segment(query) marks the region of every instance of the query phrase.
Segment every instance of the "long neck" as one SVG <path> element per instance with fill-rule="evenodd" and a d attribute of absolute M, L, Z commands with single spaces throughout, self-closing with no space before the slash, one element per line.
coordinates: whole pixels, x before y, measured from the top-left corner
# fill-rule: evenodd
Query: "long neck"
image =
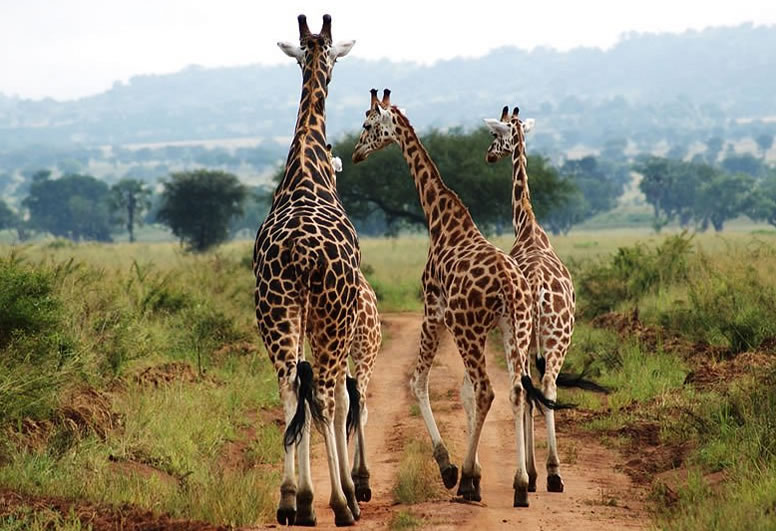
<path fill-rule="evenodd" d="M 525 241 L 533 238 L 534 229 L 536 222 L 534 213 L 532 209 L 528 184 L 527 165 L 524 140 L 520 132 L 516 131 L 514 141 L 516 147 L 512 154 L 513 172 L 512 176 L 513 188 L 512 200 L 513 214 L 513 227 L 517 241 Z"/>
<path fill-rule="evenodd" d="M 275 192 L 275 205 L 295 190 L 302 188 L 308 189 L 317 196 L 336 197 L 335 181 L 326 149 L 325 102 L 328 91 L 328 81 L 327 66 L 321 53 L 311 53 L 303 68 L 303 83 L 294 136 L 289 152 L 284 175 Z"/>
<path fill-rule="evenodd" d="M 414 180 L 420 203 L 426 217 L 432 245 L 457 239 L 464 233 L 477 230 L 469 211 L 454 191 L 444 183 L 436 166 L 406 117 L 394 108 L 397 118 L 396 128 L 402 153 L 409 167 Z"/>

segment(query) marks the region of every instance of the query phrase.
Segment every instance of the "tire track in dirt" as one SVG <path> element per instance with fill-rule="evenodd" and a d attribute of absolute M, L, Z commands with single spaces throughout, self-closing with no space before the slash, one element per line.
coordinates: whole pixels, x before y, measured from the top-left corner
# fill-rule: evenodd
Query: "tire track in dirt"
<path fill-rule="evenodd" d="M 429 439 L 422 420 L 408 414 L 414 401 L 408 386 L 408 375 L 414 365 L 422 315 L 403 313 L 383 315 L 384 329 L 387 333 L 368 392 L 367 450 L 371 474 L 372 501 L 361 504 L 362 516 L 356 527 L 364 529 L 386 529 L 396 511 L 407 510 L 424 520 L 424 529 L 492 529 L 522 526 L 528 529 L 552 530 L 573 528 L 577 531 L 591 530 L 644 528 L 650 524 L 643 505 L 644 493 L 619 469 L 624 461 L 622 456 L 604 447 L 593 437 L 572 426 L 562 412 L 556 413 L 560 455 L 563 462 L 561 470 L 566 487 L 563 494 L 547 493 L 544 482 L 544 468 L 546 431 L 539 415 L 536 422 L 537 445 L 538 492 L 529 494 L 530 508 L 514 509 L 512 482 L 516 466 L 516 454 L 512 411 L 508 401 L 508 378 L 506 372 L 494 364 L 493 354 L 488 352 L 489 370 L 496 396 L 484 427 L 480 448 L 482 471 L 483 504 L 454 502 L 455 489 L 449 491 L 451 499 L 408 506 L 395 505 L 391 494 L 406 438 Z M 447 333 L 442 341 L 431 374 L 430 386 L 435 413 L 454 462 L 460 467 L 466 445 L 465 415 L 458 396 L 464 366 L 451 339 Z M 327 505 L 330 491 L 327 465 L 322 442 L 316 433 L 314 437 L 312 467 L 319 529 L 334 529 L 333 516 Z"/>

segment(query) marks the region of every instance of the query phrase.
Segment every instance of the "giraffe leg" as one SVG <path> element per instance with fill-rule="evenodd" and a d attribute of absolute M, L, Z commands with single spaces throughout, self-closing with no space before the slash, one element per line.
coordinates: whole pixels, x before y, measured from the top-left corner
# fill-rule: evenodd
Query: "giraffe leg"
<path fill-rule="evenodd" d="M 458 470 L 456 466 L 450 463 L 449 453 L 443 441 L 432 412 L 428 390 L 428 377 L 439 343 L 439 335 L 441 331 L 442 321 L 436 314 L 430 312 L 427 304 L 426 314 L 423 321 L 421 329 L 420 349 L 413 375 L 411 379 L 411 387 L 418 401 L 420 411 L 427 429 L 432 440 L 434 457 L 438 464 L 445 487 L 449 489 L 456 485 L 458 478 Z"/>
<path fill-rule="evenodd" d="M 351 474 L 354 484 L 358 501 L 367 502 L 371 500 L 371 490 L 369 482 L 370 475 L 366 458 L 365 435 L 365 429 L 368 416 L 368 412 L 366 404 L 366 386 L 359 385 L 361 398 L 359 423 L 356 429 L 356 439 L 354 447 L 354 460 Z M 362 380 L 358 380 L 360 384 Z"/>
<path fill-rule="evenodd" d="M 306 406 L 306 411 L 307 421 L 304 427 L 299 445 L 297 447 L 297 456 L 299 463 L 299 485 L 296 494 L 296 505 L 297 509 L 295 525 L 300 526 L 315 526 L 317 521 L 313 504 L 314 497 L 311 477 L 310 458 L 311 413 L 308 406 Z"/>
<path fill-rule="evenodd" d="M 278 523 L 282 525 L 294 525 L 296 520 L 297 508 L 296 501 L 297 485 L 296 481 L 294 447 L 292 446 L 285 446 L 283 479 L 280 488 L 281 495 L 276 515 Z M 283 381 L 279 381 L 279 387 L 281 399 L 283 403 L 286 425 L 287 428 L 296 412 L 298 399 L 292 384 L 287 380 Z"/>
<path fill-rule="evenodd" d="M 478 447 L 483 425 L 494 398 L 494 393 L 487 374 L 484 370 L 485 361 L 484 352 L 480 349 L 477 354 L 466 360 L 466 376 L 464 380 L 464 391 L 472 396 L 464 397 L 464 403 L 469 402 L 469 408 L 473 410 L 473 414 L 469 415 L 469 437 L 466 456 L 461 471 L 461 479 L 458 492 L 464 499 L 472 501 L 481 501 L 480 485 L 481 477 L 481 468 L 478 461 Z"/>
<path fill-rule="evenodd" d="M 337 383 L 335 387 L 335 407 L 334 426 L 338 459 L 338 464 L 341 486 L 350 511 L 354 520 L 360 519 L 360 509 L 356 497 L 354 484 L 349 469 L 348 447 L 347 442 L 346 421 L 349 404 L 349 396 L 346 389 L 344 371 L 343 376 Z"/>
<path fill-rule="evenodd" d="M 558 455 L 555 427 L 554 410 L 545 407 L 545 421 L 547 428 L 547 444 L 548 448 L 547 469 L 547 488 L 548 492 L 564 492 L 564 484 L 559 472 L 560 463 Z M 551 370 L 548 365 L 548 368 L 543 379 L 543 392 L 546 397 L 551 400 L 556 400 L 557 396 L 557 389 L 555 381 L 557 375 L 555 370 Z"/>
<path fill-rule="evenodd" d="M 524 411 L 525 441 L 527 470 L 529 478 L 528 492 L 536 492 L 537 486 L 537 479 L 538 475 L 536 467 L 534 435 L 534 408 L 530 402 L 525 404 Z"/>
<path fill-rule="evenodd" d="M 530 317 L 524 316 L 522 320 L 500 319 L 499 324 L 502 334 L 510 381 L 510 401 L 513 410 L 516 436 L 517 460 L 517 469 L 513 480 L 514 496 L 513 507 L 529 507 L 528 496 L 530 480 L 526 464 L 528 440 L 528 433 L 526 418 L 528 405 L 527 395 L 521 383 L 522 370 L 526 367 L 531 325 Z M 512 322 L 527 328 L 529 333 L 518 336 L 515 331 Z"/>
<path fill-rule="evenodd" d="M 349 526 L 355 523 L 354 517 L 349 507 L 342 487 L 336 429 L 335 425 L 336 409 L 336 402 L 334 393 L 329 391 L 335 386 L 326 387 L 326 381 L 320 381 L 316 389 L 316 394 L 323 408 L 324 420 L 318 426 L 324 440 L 329 470 L 331 486 L 331 493 L 329 503 L 335 517 L 335 525 L 340 526 Z"/>

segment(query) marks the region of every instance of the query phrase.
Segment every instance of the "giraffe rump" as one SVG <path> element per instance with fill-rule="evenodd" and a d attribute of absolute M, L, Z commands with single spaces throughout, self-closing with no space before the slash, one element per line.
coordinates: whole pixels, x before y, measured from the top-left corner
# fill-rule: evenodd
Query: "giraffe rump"
<path fill-rule="evenodd" d="M 310 411 L 313 419 L 320 422 L 324 421 L 324 415 L 319 403 L 314 399 L 313 388 L 313 372 L 312 367 L 308 361 L 302 361 L 297 364 L 296 389 L 298 401 L 296 411 L 284 434 L 284 442 L 286 446 L 291 446 L 299 443 L 305 426 L 307 418 L 305 404 L 309 405 Z"/>
<path fill-rule="evenodd" d="M 556 379 L 556 383 L 559 387 L 570 388 L 576 388 L 604 394 L 608 394 L 612 391 L 607 387 L 601 385 L 592 380 L 586 378 L 587 372 L 590 368 L 588 363 L 579 374 L 560 372 Z M 546 360 L 541 356 L 536 356 L 536 362 L 537 368 L 541 376 L 544 376 L 546 368 Z"/>

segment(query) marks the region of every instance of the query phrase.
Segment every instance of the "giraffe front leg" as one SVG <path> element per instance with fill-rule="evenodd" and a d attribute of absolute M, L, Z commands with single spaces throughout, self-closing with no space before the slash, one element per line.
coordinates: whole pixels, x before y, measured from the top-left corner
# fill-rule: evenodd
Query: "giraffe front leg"
<path fill-rule="evenodd" d="M 323 406 L 324 419 L 319 426 L 324 439 L 328 462 L 331 486 L 331 493 L 329 503 L 335 517 L 335 525 L 340 526 L 349 526 L 355 524 L 355 519 L 350 509 L 342 486 L 339 455 L 337 445 L 337 435 L 335 427 L 336 407 L 335 395 L 324 384 L 317 389 L 323 388 L 327 390 L 318 393 L 320 402 Z"/>
<path fill-rule="evenodd" d="M 335 407 L 334 426 L 338 459 L 338 467 L 342 489 L 344 495 L 353 518 L 357 521 L 360 517 L 360 509 L 356 497 L 355 489 L 353 480 L 348 469 L 349 465 L 346 422 L 349 405 L 349 397 L 346 387 L 344 374 L 340 381 L 338 381 L 335 387 Z"/>
<path fill-rule="evenodd" d="M 456 485 L 458 478 L 458 470 L 456 466 L 450 463 L 449 453 L 443 441 L 434 418 L 429 398 L 428 385 L 429 374 L 439 343 L 439 335 L 442 323 L 440 319 L 435 318 L 427 311 L 421 330 L 420 349 L 415 368 L 411 381 L 411 388 L 418 401 L 420 411 L 427 429 L 432 440 L 434 457 L 438 465 L 442 479 L 446 488 L 451 489 Z"/>
<path fill-rule="evenodd" d="M 485 363 L 484 356 L 479 355 L 476 362 L 467 362 L 467 371 L 462 388 L 462 396 L 467 413 L 469 438 L 467 452 L 461 471 L 461 479 L 458 492 L 465 500 L 481 502 L 481 468 L 478 461 L 478 447 L 483 425 L 488 412 L 494 398 L 494 393 L 486 373 L 473 383 L 473 379 L 479 374 L 473 368 Z"/>
<path fill-rule="evenodd" d="M 363 502 L 369 502 L 371 499 L 371 490 L 369 481 L 370 475 L 367 463 L 365 441 L 365 429 L 367 421 L 368 413 L 366 405 L 366 387 L 360 385 L 360 416 L 356 434 L 356 439 L 354 447 L 354 460 L 351 474 L 355 487 L 357 500 Z"/>
<path fill-rule="evenodd" d="M 527 470 L 529 479 L 528 492 L 536 492 L 537 488 L 537 482 L 538 474 L 536 466 L 535 450 L 534 421 L 534 407 L 530 402 L 526 402 L 524 409 L 524 424 L 525 436 L 526 458 Z"/>
<path fill-rule="evenodd" d="M 554 410 L 545 407 L 545 421 L 548 435 L 547 440 L 548 451 L 547 464 L 547 488 L 548 492 L 555 492 L 559 493 L 564 491 L 564 484 L 559 472 L 560 464 L 558 454 L 555 427 Z M 546 397 L 551 400 L 557 400 L 557 389 L 555 381 L 557 375 L 555 371 L 548 370 L 543 379 L 543 392 Z"/>

